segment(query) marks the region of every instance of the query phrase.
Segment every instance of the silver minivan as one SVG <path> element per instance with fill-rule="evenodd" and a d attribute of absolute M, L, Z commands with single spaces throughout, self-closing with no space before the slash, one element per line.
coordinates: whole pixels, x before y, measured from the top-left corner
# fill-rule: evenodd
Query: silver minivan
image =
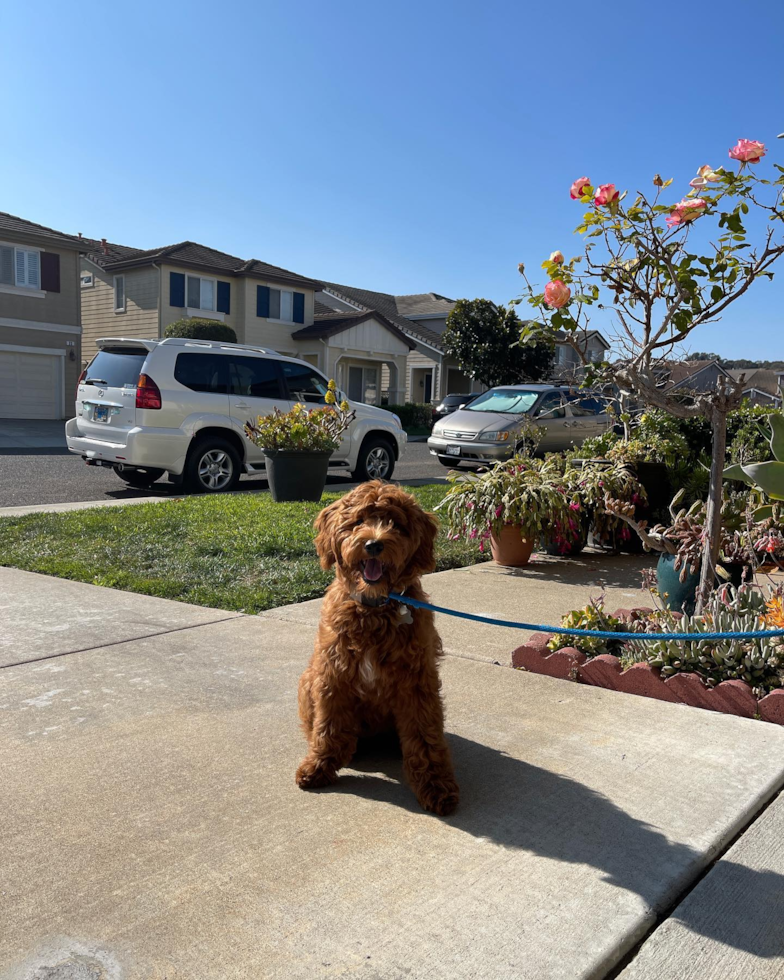
<path fill-rule="evenodd" d="M 600 435 L 612 426 L 613 420 L 607 409 L 607 399 L 592 393 L 554 385 L 520 384 L 495 387 L 480 395 L 467 405 L 437 422 L 428 441 L 429 450 L 443 465 L 453 467 L 461 461 L 477 464 L 489 464 L 509 457 L 523 447 L 526 427 L 532 422 L 539 431 L 538 452 L 556 452 L 579 446 L 587 438 Z"/>
<path fill-rule="evenodd" d="M 324 407 L 328 381 L 312 364 L 265 348 L 210 341 L 169 338 L 160 341 L 105 337 L 97 342 L 99 350 L 78 381 L 75 417 L 66 423 L 66 446 L 90 465 L 112 468 L 122 480 L 136 487 L 150 486 L 167 472 L 171 481 L 201 492 L 228 491 L 235 486 L 242 472 L 264 472 L 263 452 L 244 435 L 244 422 L 271 413 L 275 407 L 287 412 L 297 401 L 313 407 Z M 329 465 L 348 468 L 356 480 L 390 477 L 408 438 L 397 416 L 379 407 L 348 401 L 356 416 Z"/>

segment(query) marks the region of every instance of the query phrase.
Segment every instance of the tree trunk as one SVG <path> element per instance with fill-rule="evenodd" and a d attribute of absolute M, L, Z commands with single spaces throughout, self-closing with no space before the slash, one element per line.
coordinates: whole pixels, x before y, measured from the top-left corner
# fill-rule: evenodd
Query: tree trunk
<path fill-rule="evenodd" d="M 725 398 L 718 398 L 712 407 L 711 417 L 712 431 L 712 458 L 701 563 L 700 582 L 697 595 L 696 614 L 700 614 L 708 600 L 714 584 L 716 567 L 719 556 L 721 540 L 723 489 L 723 471 L 725 467 L 726 432 L 728 410 Z"/>

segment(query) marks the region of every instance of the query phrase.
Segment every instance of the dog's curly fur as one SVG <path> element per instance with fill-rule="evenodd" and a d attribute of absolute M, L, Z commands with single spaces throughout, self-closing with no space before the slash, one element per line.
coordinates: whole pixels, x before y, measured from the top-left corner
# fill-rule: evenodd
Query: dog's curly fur
<path fill-rule="evenodd" d="M 444 720 L 437 663 L 442 651 L 432 612 L 415 608 L 409 618 L 395 601 L 379 605 L 390 591 L 426 601 L 420 578 L 435 567 L 434 545 L 438 527 L 436 518 L 422 509 L 414 498 L 396 486 L 375 481 L 362 485 L 320 512 L 316 522 L 316 546 L 323 569 L 335 567 L 337 576 L 326 592 L 314 653 L 299 685 L 299 712 L 310 750 L 296 772 L 296 781 L 301 788 L 321 787 L 336 781 L 338 770 L 350 762 L 360 737 L 395 728 L 401 744 L 406 774 L 423 809 L 442 815 L 453 812 L 460 796 L 444 734 Z M 376 582 L 365 579 L 366 564 L 371 555 L 377 560 L 372 573 L 378 574 L 378 561 L 383 562 L 383 575 Z"/>

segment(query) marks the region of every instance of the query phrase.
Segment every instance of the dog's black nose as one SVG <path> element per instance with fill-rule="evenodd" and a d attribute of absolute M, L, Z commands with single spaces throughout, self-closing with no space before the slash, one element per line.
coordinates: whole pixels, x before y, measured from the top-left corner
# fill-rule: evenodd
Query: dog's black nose
<path fill-rule="evenodd" d="M 384 545 L 381 541 L 375 540 L 369 540 L 371 541 L 366 541 L 364 546 L 366 551 L 370 556 L 374 557 L 380 554 L 384 549 Z"/>

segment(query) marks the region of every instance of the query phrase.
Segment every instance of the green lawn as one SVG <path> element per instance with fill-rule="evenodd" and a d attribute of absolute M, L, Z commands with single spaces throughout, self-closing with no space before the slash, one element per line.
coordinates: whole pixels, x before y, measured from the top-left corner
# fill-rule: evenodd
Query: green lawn
<path fill-rule="evenodd" d="M 334 576 L 320 569 L 313 545 L 313 521 L 320 508 L 341 496 L 327 492 L 320 504 L 304 503 L 277 504 L 266 493 L 190 497 L 183 500 L 0 519 L 0 564 L 104 586 L 208 606 L 255 613 L 275 606 L 319 597 Z M 460 567 L 484 560 L 475 545 L 459 541 L 448 541 L 442 529 L 437 545 L 437 570 Z M 426 509 L 432 510 L 448 489 L 441 485 L 408 488 Z"/>

